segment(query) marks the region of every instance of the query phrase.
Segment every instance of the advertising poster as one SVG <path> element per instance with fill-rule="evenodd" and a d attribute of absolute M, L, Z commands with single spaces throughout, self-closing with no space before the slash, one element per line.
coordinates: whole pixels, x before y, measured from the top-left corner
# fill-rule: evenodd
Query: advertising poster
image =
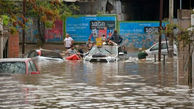
<path fill-rule="evenodd" d="M 70 36 L 75 40 L 73 41 L 82 42 L 86 42 L 89 38 L 93 41 L 98 37 L 102 37 L 104 35 L 105 37 L 109 37 L 109 34 L 113 34 L 112 33 L 116 27 L 116 17 L 114 16 L 81 16 L 79 17 L 68 17 L 66 20 L 66 33 L 70 34 Z"/>
<path fill-rule="evenodd" d="M 147 48 L 154 44 L 158 42 L 159 35 L 158 30 L 159 32 L 159 22 L 120 22 L 119 27 L 120 25 L 120 34 L 124 39 L 126 43 L 127 41 L 126 45 L 129 47 L 134 48 Z M 162 40 L 166 39 L 165 38 L 164 33 L 162 36 Z M 163 23 L 163 27 L 166 27 L 164 26 L 168 23 Z"/>

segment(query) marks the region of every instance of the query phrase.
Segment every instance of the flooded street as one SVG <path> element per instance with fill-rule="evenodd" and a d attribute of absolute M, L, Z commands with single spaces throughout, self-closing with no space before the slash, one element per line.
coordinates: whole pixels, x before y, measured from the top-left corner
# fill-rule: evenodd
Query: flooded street
<path fill-rule="evenodd" d="M 52 63 L 48 63 L 40 66 L 41 75 L 23 75 L 1 76 L 0 79 L 0 108 L 6 108 L 4 109 L 15 108 L 13 109 L 21 108 L 30 109 L 34 108 L 51 109 L 60 109 L 64 108 L 81 109 L 114 109 L 148 109 L 146 108 L 155 109 L 194 109 L 194 96 L 193 89 L 186 85 L 180 85 L 178 81 L 176 63 L 167 61 L 165 65 L 163 63 L 145 62 L 127 62 L 121 61 L 113 63 L 92 63 L 81 61 L 64 61 L 66 62 Z"/>

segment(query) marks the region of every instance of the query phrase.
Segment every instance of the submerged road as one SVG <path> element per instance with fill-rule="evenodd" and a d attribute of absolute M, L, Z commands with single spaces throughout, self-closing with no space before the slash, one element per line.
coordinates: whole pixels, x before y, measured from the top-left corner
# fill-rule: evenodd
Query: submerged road
<path fill-rule="evenodd" d="M 43 109 L 63 109 L 67 108 L 78 109 L 138 109 L 172 109 L 176 108 L 181 109 L 194 109 L 194 96 L 193 89 L 186 85 L 180 85 L 181 81 L 178 81 L 177 74 L 176 62 L 166 62 L 165 65 L 152 62 L 127 62 L 121 61 L 113 63 L 92 63 L 80 61 L 64 61 L 66 62 L 54 63 L 44 63 L 40 67 L 41 75 L 33 75 L 29 76 L 23 75 L 1 76 L 0 79 L 0 108 L 4 108 L 7 109 L 11 108 L 15 109 L 19 108 L 30 109 L 36 108 Z"/>

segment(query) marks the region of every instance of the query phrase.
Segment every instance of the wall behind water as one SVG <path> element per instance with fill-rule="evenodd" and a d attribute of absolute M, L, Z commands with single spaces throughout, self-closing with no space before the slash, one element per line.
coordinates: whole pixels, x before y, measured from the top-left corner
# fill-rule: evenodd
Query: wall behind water
<path fill-rule="evenodd" d="M 116 16 L 70 16 L 72 17 L 67 17 L 65 22 L 63 25 L 63 22 L 59 20 L 55 22 L 55 26 L 52 28 L 46 28 L 45 31 L 45 38 L 46 42 L 55 42 L 59 43 L 63 42 L 63 32 L 65 33 L 69 33 L 76 42 L 86 42 L 90 36 L 91 35 L 95 36 L 95 34 L 98 36 L 104 34 L 108 37 L 113 33 L 113 31 L 116 27 L 117 23 Z M 137 22 L 133 21 L 135 22 L 118 22 L 120 35 L 124 38 L 124 42 L 123 44 L 130 48 L 146 48 L 150 47 L 154 43 L 158 42 L 158 35 L 159 37 L 158 30 L 159 22 L 149 22 L 147 21 Z M 37 38 L 38 33 L 37 26 L 37 20 L 32 18 L 31 17 L 31 22 L 27 22 L 26 37 L 26 42 L 29 43 L 36 43 L 37 41 L 36 36 Z M 20 29 L 19 28 L 20 32 L 20 42 L 22 42 L 22 30 Z M 164 24 L 163 22 L 163 26 L 167 25 L 166 21 Z M 164 34 L 163 36 L 163 41 L 164 39 Z M 106 30 L 103 28 L 106 27 Z M 63 27 L 65 28 L 63 31 Z"/>
<path fill-rule="evenodd" d="M 55 23 L 55 25 L 51 28 L 46 28 L 45 31 L 45 37 L 44 35 L 46 42 L 63 42 L 63 24 L 61 20 L 57 20 Z M 26 24 L 26 31 L 25 38 L 26 43 L 36 43 L 37 41 L 38 34 L 37 19 L 33 18 L 29 18 L 29 20 Z M 19 37 L 21 43 L 22 41 L 22 30 L 23 29 L 19 28 Z"/>
<path fill-rule="evenodd" d="M 38 34 L 37 24 L 37 20 L 33 18 L 28 18 L 28 22 L 26 24 L 26 28 L 25 37 L 26 41 L 25 39 L 26 43 L 36 43 L 37 41 L 36 37 Z M 22 42 L 22 28 L 18 27 L 19 33 L 19 41 Z"/>
<path fill-rule="evenodd" d="M 50 28 L 46 28 L 45 31 L 45 38 L 46 42 L 63 42 L 63 22 L 61 20 L 57 20 L 55 23 L 54 27 Z"/>
<path fill-rule="evenodd" d="M 189 56 L 188 48 L 189 48 L 188 46 L 184 47 L 183 45 L 185 44 L 181 41 L 180 43 L 179 41 L 178 54 L 178 71 L 177 71 L 180 76 L 179 77 L 180 81 L 181 79 L 182 81 L 181 85 L 188 85 L 188 70 L 186 65 L 188 64 Z M 182 10 L 178 10 L 178 23 L 179 27 L 186 29 L 190 27 L 191 21 L 191 10 L 188 10 L 184 9 Z"/>
<path fill-rule="evenodd" d="M 66 22 L 65 29 L 66 33 L 70 34 L 73 39 L 77 42 L 86 42 L 91 35 L 92 33 L 93 35 L 96 33 L 98 37 L 101 31 L 102 33 L 103 28 L 107 26 L 107 24 L 111 25 L 111 21 L 114 21 L 115 23 L 115 24 L 111 30 L 108 26 L 107 28 L 108 28 L 106 32 L 107 37 L 112 34 L 114 29 L 116 28 L 116 17 L 114 16 L 79 16 L 73 17 L 74 16 L 66 18 Z M 158 32 L 159 22 L 147 21 L 137 22 L 133 21 L 131 22 L 118 22 L 119 27 L 118 27 L 120 35 L 123 37 L 124 40 L 122 44 L 129 48 L 147 48 L 154 44 L 158 42 L 159 33 Z M 165 40 L 165 35 L 163 33 L 162 37 L 162 40 Z M 164 22 L 163 25 L 165 27 L 167 23 L 168 22 Z M 93 28 L 92 26 L 93 24 Z"/>

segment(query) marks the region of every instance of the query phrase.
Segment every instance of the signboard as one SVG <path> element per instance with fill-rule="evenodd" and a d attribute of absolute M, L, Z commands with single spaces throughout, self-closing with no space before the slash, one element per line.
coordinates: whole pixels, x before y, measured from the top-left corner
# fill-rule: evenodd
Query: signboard
<path fill-rule="evenodd" d="M 107 34 L 109 34 L 113 32 L 116 26 L 116 16 L 82 16 L 78 17 L 68 17 L 66 20 L 66 33 L 70 34 L 70 36 L 75 40 L 73 41 L 80 42 L 86 42 L 90 37 L 93 41 L 98 37 L 102 37 L 100 36 L 105 35 L 107 38 Z"/>
<path fill-rule="evenodd" d="M 94 29 L 101 30 L 105 28 L 110 29 L 115 29 L 115 21 L 90 21 L 90 29 Z"/>
<path fill-rule="evenodd" d="M 144 32 L 147 33 L 158 33 L 159 31 L 159 27 L 144 27 Z"/>
<path fill-rule="evenodd" d="M 124 38 L 125 42 L 127 42 L 126 46 L 133 48 L 147 48 L 154 44 L 154 43 L 158 42 L 158 38 L 159 34 L 158 33 L 159 27 L 158 29 L 159 25 L 159 22 L 120 22 L 120 35 Z M 163 23 L 163 27 L 164 26 L 168 23 Z M 162 36 L 163 40 L 165 38 L 164 35 Z"/>

